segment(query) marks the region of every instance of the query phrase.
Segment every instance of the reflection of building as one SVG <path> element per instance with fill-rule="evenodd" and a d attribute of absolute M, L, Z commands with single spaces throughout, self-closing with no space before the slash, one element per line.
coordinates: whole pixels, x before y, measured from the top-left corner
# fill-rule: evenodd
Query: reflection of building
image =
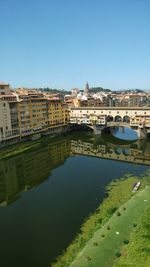
<path fill-rule="evenodd" d="M 37 150 L 33 150 L 27 153 L 23 153 L 15 157 L 9 159 L 1 160 L 0 163 L 0 205 L 3 206 L 7 205 L 13 202 L 18 198 L 19 198 L 22 191 L 27 190 L 41 183 L 47 179 L 50 175 L 52 170 L 58 166 L 64 163 L 65 159 L 69 156 L 70 152 L 70 142 L 64 139 L 64 140 L 49 144 L 43 147 L 41 147 Z"/>
<path fill-rule="evenodd" d="M 148 151 L 146 148 L 147 146 L 142 149 L 138 149 L 138 142 L 136 148 L 132 148 L 131 146 L 123 146 L 108 144 L 103 145 L 98 145 L 96 146 L 91 143 L 79 141 L 71 141 L 71 148 L 72 154 L 78 154 L 82 155 L 91 156 L 108 159 L 116 160 L 134 163 L 148 165 L 150 165 L 150 146 Z"/>
<path fill-rule="evenodd" d="M 83 155 L 115 160 L 121 161 L 141 164 L 150 165 L 150 143 L 146 143 L 146 141 L 139 141 L 135 144 L 131 145 L 120 146 L 102 142 L 96 145 L 91 142 L 87 142 L 79 140 L 77 141 L 72 141 L 65 139 L 61 139 L 61 140 L 49 143 L 42 144 L 37 148 L 25 153 L 22 153 L 14 157 L 4 159 L 0 161 L 0 206 L 4 206 L 9 204 L 13 202 L 20 197 L 22 192 L 34 187 L 45 181 L 51 175 L 51 171 L 64 163 L 65 159 L 71 155 Z"/>

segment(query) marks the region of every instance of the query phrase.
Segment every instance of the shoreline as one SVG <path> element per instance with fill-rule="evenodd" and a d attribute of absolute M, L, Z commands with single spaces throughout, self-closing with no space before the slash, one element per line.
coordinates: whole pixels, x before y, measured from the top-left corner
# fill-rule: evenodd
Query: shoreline
<path fill-rule="evenodd" d="M 132 192 L 132 187 L 135 182 L 139 181 L 139 177 L 138 177 L 128 175 L 118 180 L 115 180 L 106 187 L 106 191 L 107 195 L 96 211 L 85 221 L 81 227 L 80 233 L 76 237 L 68 247 L 63 254 L 59 256 L 53 264 L 49 266 L 56 267 L 69 267 L 75 259 L 81 253 L 82 249 L 84 249 L 86 245 L 91 239 L 98 230 L 101 230 L 114 215 L 119 208 L 132 198 L 134 195 Z M 150 182 L 146 181 L 148 180 L 143 178 L 142 179 L 142 185 L 139 192 Z M 148 171 L 145 175 L 146 178 L 149 177 L 150 179 L 150 174 Z"/>

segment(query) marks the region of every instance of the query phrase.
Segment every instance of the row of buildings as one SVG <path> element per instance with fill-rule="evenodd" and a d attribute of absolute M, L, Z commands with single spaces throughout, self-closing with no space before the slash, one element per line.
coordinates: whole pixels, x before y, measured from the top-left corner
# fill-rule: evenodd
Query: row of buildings
<path fill-rule="evenodd" d="M 0 82 L 0 143 L 6 142 L 10 142 L 12 139 L 17 141 L 19 139 L 25 138 L 28 136 L 36 136 L 35 133 L 42 133 L 52 131 L 56 129 L 60 130 L 68 124 L 69 118 L 69 112 L 67 107 L 62 100 L 55 96 L 47 93 L 43 93 L 36 90 L 29 90 L 23 89 L 11 90 L 10 85 L 2 82 Z"/>
<path fill-rule="evenodd" d="M 84 91 L 79 91 L 79 89 L 72 89 L 72 93 L 70 95 L 66 95 L 65 97 L 66 103 L 71 106 L 76 107 L 91 107 L 95 106 L 96 107 L 135 107 L 139 106 L 143 107 L 144 106 L 150 106 L 150 93 L 142 92 L 138 92 L 134 91 L 130 92 L 119 92 L 115 93 L 110 91 L 100 91 L 95 93 L 90 91 L 89 84 L 87 83 L 85 88 Z"/>
<path fill-rule="evenodd" d="M 32 139 L 44 134 L 60 132 L 66 130 L 69 123 L 73 123 L 73 117 L 72 110 L 75 108 L 98 107 L 108 107 L 110 108 L 121 107 L 125 109 L 137 107 L 150 107 L 150 94 L 142 92 L 132 92 L 124 94 L 110 92 L 112 91 L 92 93 L 87 82 L 84 92 L 77 89 L 73 89 L 71 94 L 65 95 L 63 100 L 56 94 L 51 93 L 34 89 L 29 89 L 21 88 L 14 90 L 11 89 L 9 84 L 0 82 L 0 145 L 10 142 L 16 142 L 21 139 L 24 140 L 30 137 Z M 100 114 L 101 124 L 105 123 L 105 118 L 107 114 Z M 79 119 L 79 116 L 75 116 L 75 119 Z"/>

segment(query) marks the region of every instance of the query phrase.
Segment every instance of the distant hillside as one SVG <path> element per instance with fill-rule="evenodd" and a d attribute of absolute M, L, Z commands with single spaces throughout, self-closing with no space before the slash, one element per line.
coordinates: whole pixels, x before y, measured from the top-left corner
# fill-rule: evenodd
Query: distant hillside
<path fill-rule="evenodd" d="M 96 93 L 99 92 L 113 92 L 109 89 L 107 89 L 100 87 L 91 87 L 90 90 L 90 92 Z"/>

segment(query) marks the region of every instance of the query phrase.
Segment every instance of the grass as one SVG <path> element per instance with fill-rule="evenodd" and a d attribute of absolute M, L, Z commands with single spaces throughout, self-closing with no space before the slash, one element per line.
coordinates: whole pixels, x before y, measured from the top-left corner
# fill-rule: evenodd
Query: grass
<path fill-rule="evenodd" d="M 122 256 L 119 260 L 115 262 L 113 266 L 116 267 L 136 267 L 134 266 L 143 267 L 149 267 L 150 265 L 150 205 L 145 211 L 143 215 L 139 225 L 131 236 L 130 243 L 122 248 Z"/>
<path fill-rule="evenodd" d="M 95 232 L 93 236 L 86 244 L 82 251 L 78 255 L 75 259 L 70 265 L 70 267 L 82 267 L 80 266 L 89 267 L 89 266 L 96 267 L 100 267 L 111 266 L 116 257 L 116 256 L 120 258 L 122 254 L 120 249 L 123 244 L 125 239 L 129 239 L 131 234 L 135 229 L 133 226 L 135 222 L 138 224 L 142 215 L 144 210 L 148 207 L 150 200 L 150 187 L 148 186 L 142 190 L 136 193 L 131 199 L 126 202 L 126 210 L 124 211 L 122 206 L 115 212 L 105 225 Z M 95 241 L 99 245 L 96 247 L 92 246 Z M 90 264 L 86 259 L 87 256 L 90 257 Z M 134 266 L 139 266 L 137 260 Z M 110 226 L 110 231 L 107 230 L 108 225 Z M 144 199 L 148 200 L 145 203 Z M 120 215 L 118 216 L 118 211 Z M 129 264 L 125 266 L 130 266 Z M 142 253 L 146 253 L 145 251 Z M 150 234 L 149 239 L 150 241 Z M 150 250 L 150 244 L 149 247 Z M 123 266 L 125 265 L 120 265 Z"/>
<path fill-rule="evenodd" d="M 138 181 L 138 177 L 136 177 L 127 176 L 119 180 L 113 181 L 107 188 L 107 196 L 102 203 L 95 213 L 90 216 L 86 221 L 81 228 L 81 233 L 77 236 L 64 253 L 64 254 L 58 257 L 57 262 L 52 264 L 53 267 L 68 267 L 82 249 L 88 241 L 98 229 L 99 229 L 105 224 L 118 208 L 122 205 L 125 207 L 124 203 L 131 198 L 132 195 L 131 190 L 134 183 Z M 107 229 L 107 234 L 111 231 L 111 227 L 110 223 L 106 226 L 110 228 L 108 231 Z M 127 211 L 121 211 L 122 212 L 120 213 L 125 212 Z M 93 241 L 94 242 L 98 243 L 99 242 Z M 101 234 L 104 235 L 104 233 Z M 120 219 L 121 215 L 119 218 Z"/>

